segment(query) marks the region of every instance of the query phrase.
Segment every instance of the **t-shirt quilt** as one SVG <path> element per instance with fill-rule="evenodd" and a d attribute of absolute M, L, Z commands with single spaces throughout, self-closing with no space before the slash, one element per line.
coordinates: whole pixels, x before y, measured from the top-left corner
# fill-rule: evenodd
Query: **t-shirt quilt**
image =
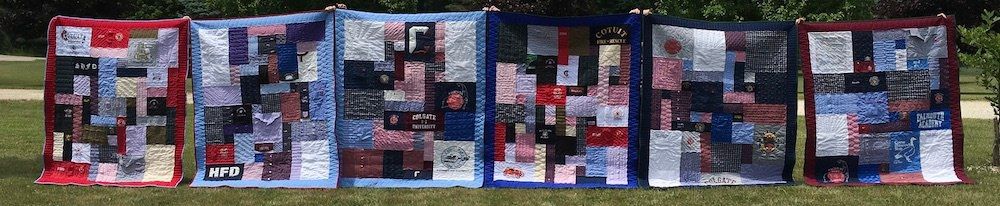
<path fill-rule="evenodd" d="M 222 20 L 193 21 L 192 28 L 193 72 L 195 111 L 195 134 L 197 173 L 192 183 L 192 187 L 216 187 L 221 186 L 242 187 L 331 188 L 337 187 L 339 169 L 336 140 L 334 133 L 336 117 L 333 84 L 333 16 L 325 12 L 313 12 L 278 16 Z"/>
<path fill-rule="evenodd" d="M 341 184 L 346 187 L 482 187 L 485 73 L 485 12 L 471 12 L 412 14 L 383 14 L 344 10 L 336 11 L 337 71 L 337 135 L 340 146 L 342 177 Z"/>
<path fill-rule="evenodd" d="M 649 185 L 655 187 L 774 184 L 791 183 L 795 157 L 796 109 L 795 30 L 792 22 L 715 23 L 664 16 L 648 16 L 647 21 L 646 50 L 643 97 L 644 105 L 642 126 L 646 142 L 643 153 L 647 155 Z"/>
<path fill-rule="evenodd" d="M 963 138 L 959 100 L 958 68 L 954 16 L 895 20 L 831 23 L 804 23 L 799 26 L 799 38 L 805 87 L 807 135 L 804 175 L 807 184 L 823 186 L 846 185 L 897 184 L 931 184 L 972 183 L 963 170 Z"/>
<path fill-rule="evenodd" d="M 487 129 L 486 183 L 495 187 L 555 188 L 637 188 L 638 107 L 639 95 L 641 15 L 630 14 L 588 17 L 552 18 L 498 12 L 489 14 L 491 31 L 489 47 L 490 63 L 488 74 L 496 78 L 489 78 Z"/>
<path fill-rule="evenodd" d="M 185 80 L 187 72 L 187 37 L 189 19 L 130 21 L 89 19 L 57 16 L 49 24 L 44 99 L 45 129 L 44 164 L 42 175 L 35 183 L 44 184 L 100 185 L 130 187 L 154 186 L 161 187 L 176 187 L 182 176 L 182 154 L 184 142 L 185 107 Z"/>

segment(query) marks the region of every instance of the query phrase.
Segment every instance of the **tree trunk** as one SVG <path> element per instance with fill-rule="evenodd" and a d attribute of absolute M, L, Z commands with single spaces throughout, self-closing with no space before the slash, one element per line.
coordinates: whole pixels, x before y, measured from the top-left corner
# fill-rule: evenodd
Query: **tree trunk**
<path fill-rule="evenodd" d="M 1000 117 L 996 117 L 993 119 L 994 133 L 994 145 L 992 157 L 992 165 L 995 166 L 1000 166 Z"/>

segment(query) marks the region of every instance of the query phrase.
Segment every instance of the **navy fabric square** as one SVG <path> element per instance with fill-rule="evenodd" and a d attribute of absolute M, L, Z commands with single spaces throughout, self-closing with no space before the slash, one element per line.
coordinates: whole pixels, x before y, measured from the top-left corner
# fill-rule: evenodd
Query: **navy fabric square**
<path fill-rule="evenodd" d="M 713 143 L 732 143 L 732 129 L 733 115 L 725 113 L 713 113 L 712 116 L 711 139 Z"/>
<path fill-rule="evenodd" d="M 445 112 L 444 135 L 444 140 L 455 141 L 475 141 L 475 124 L 468 124 L 475 121 L 475 113 L 469 112 Z"/>
<path fill-rule="evenodd" d="M 348 61 L 344 60 L 344 89 L 365 89 L 371 87 L 369 78 L 374 71 L 374 63 L 369 61 Z"/>
<path fill-rule="evenodd" d="M 248 46 L 247 27 L 239 27 L 237 28 L 229 28 L 228 37 L 229 35 L 229 57 L 228 55 L 230 65 L 241 65 L 249 63 L 248 50 Z"/>
<path fill-rule="evenodd" d="M 439 111 L 448 112 L 475 112 L 476 108 L 476 87 L 474 82 L 439 82 L 435 84 L 436 108 L 442 109 Z"/>
<path fill-rule="evenodd" d="M 859 182 L 858 177 L 858 165 L 858 156 L 830 156 L 826 157 L 816 157 L 816 161 L 814 165 L 814 177 L 817 177 L 817 181 L 825 183 L 836 183 L 855 182 Z"/>
<path fill-rule="evenodd" d="M 259 78 L 256 76 L 240 76 L 240 81 L 242 104 L 260 104 L 260 87 Z"/>
<path fill-rule="evenodd" d="M 873 61 L 873 35 L 871 31 L 852 31 L 852 49 L 853 57 L 854 61 Z"/>
<path fill-rule="evenodd" d="M 723 97 L 723 87 L 722 82 L 684 82 L 685 84 L 689 84 L 692 93 L 691 100 L 691 106 L 690 104 L 691 111 L 710 112 L 722 111 Z"/>
<path fill-rule="evenodd" d="M 436 34 L 435 23 L 431 22 L 405 22 L 405 31 L 415 31 L 413 32 L 404 32 L 404 39 L 410 40 L 405 45 L 405 60 L 411 61 L 434 62 L 435 55 L 435 40 Z"/>
<path fill-rule="evenodd" d="M 759 72 L 755 74 L 756 81 L 755 94 L 755 103 L 768 104 L 787 104 L 788 92 L 785 90 L 786 86 L 787 74 L 781 73 L 771 73 Z"/>
<path fill-rule="evenodd" d="M 292 43 L 286 44 L 277 44 L 278 66 L 278 71 L 282 81 L 292 81 L 297 79 L 298 69 L 297 52 L 297 48 L 296 44 Z"/>
<path fill-rule="evenodd" d="M 870 73 L 850 73 L 844 74 L 845 85 L 844 88 L 844 92 L 849 93 L 878 92 L 883 91 L 888 91 L 886 75 L 884 72 L 872 72 Z"/>
<path fill-rule="evenodd" d="M 286 35 L 287 41 L 296 43 L 300 42 L 319 41 L 323 41 L 323 34 L 325 34 L 325 22 L 317 21 L 318 22 L 296 23 L 286 25 Z"/>

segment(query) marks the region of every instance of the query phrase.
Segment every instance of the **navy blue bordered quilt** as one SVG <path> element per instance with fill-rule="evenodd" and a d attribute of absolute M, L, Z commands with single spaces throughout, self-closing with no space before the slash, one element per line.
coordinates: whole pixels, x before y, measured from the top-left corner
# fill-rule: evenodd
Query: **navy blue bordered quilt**
<path fill-rule="evenodd" d="M 637 166 L 641 15 L 616 15 L 589 17 L 551 18 L 509 13 L 489 13 L 490 33 L 489 37 L 488 96 L 486 178 L 487 184 L 497 187 L 556 188 L 637 188 Z"/>
<path fill-rule="evenodd" d="M 243 187 L 332 188 L 337 186 L 339 167 L 335 134 L 335 100 L 333 65 L 333 16 L 322 11 L 278 16 L 239 19 L 196 21 L 192 22 L 191 35 L 195 112 L 195 137 L 197 172 L 191 187 L 213 187 L 220 186 Z"/>
<path fill-rule="evenodd" d="M 645 103 L 642 130 L 646 146 L 643 152 L 647 156 L 649 185 L 653 187 L 772 184 L 791 183 L 795 157 L 796 109 L 795 29 L 792 22 L 715 23 L 662 16 L 649 16 L 646 26 L 645 45 L 643 98 Z"/>
<path fill-rule="evenodd" d="M 338 106 L 337 121 L 339 148 L 342 159 L 342 185 L 346 187 L 481 187 L 483 180 L 483 150 L 486 68 L 485 58 L 486 24 L 484 12 L 435 13 L 427 14 L 383 14 L 344 10 L 337 10 L 336 15 L 337 102 Z"/>

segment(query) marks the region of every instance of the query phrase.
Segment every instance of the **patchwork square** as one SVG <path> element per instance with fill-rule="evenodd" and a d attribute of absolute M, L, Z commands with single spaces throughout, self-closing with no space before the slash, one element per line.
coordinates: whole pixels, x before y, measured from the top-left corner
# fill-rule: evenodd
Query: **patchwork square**
<path fill-rule="evenodd" d="M 959 105 L 950 103 L 946 98 L 958 96 L 957 57 L 949 55 L 956 52 L 954 21 L 943 21 L 940 16 L 908 19 L 834 23 L 799 23 L 799 35 L 806 35 L 799 43 L 802 56 L 810 56 L 812 60 L 802 67 L 806 99 L 815 99 L 815 104 L 807 104 L 806 123 L 809 128 L 817 128 L 807 133 L 807 151 L 804 176 L 807 184 L 820 186 L 886 184 L 947 184 L 972 182 L 961 170 L 962 164 L 954 160 L 962 157 L 962 144 L 963 135 L 951 128 L 961 128 L 961 119 L 951 115 L 959 115 Z M 844 68 L 849 63 L 853 63 L 853 69 Z M 946 91 L 939 88 L 951 88 Z"/>
<path fill-rule="evenodd" d="M 497 66 L 488 68 L 488 76 L 496 76 L 497 81 L 488 86 L 487 95 L 494 95 L 495 102 L 488 102 L 487 108 L 494 108 L 497 113 L 487 119 L 487 125 L 495 130 L 487 132 L 486 144 L 486 168 L 495 168 L 486 174 L 486 184 L 499 187 L 562 188 L 632 188 L 637 186 L 635 171 L 637 144 L 637 134 L 627 129 L 637 124 L 638 77 L 631 74 L 640 74 L 639 53 L 639 16 L 608 16 L 553 19 L 500 12 L 488 25 L 500 31 L 499 38 L 486 43 L 488 47 L 497 49 L 497 58 Z M 680 87 L 679 78 L 674 82 L 662 85 Z M 539 26 L 538 22 L 555 22 Z M 599 20 L 607 23 L 586 23 Z"/>
<path fill-rule="evenodd" d="M 484 12 L 446 13 L 442 14 L 377 14 L 339 9 L 336 14 L 335 30 L 341 34 L 335 39 L 337 51 L 351 51 L 335 54 L 335 60 L 336 96 L 338 109 L 336 133 L 341 151 L 346 151 L 340 167 L 344 168 L 339 185 L 349 187 L 482 187 L 482 157 L 485 122 L 486 66 L 485 60 L 486 16 Z M 508 39 L 521 45 L 531 44 L 522 39 Z M 506 100 L 514 103 L 517 96 L 512 96 Z M 525 32 L 523 27 L 510 32 Z M 511 108 L 510 113 L 518 113 L 517 109 Z"/>
<path fill-rule="evenodd" d="M 195 132 L 196 160 L 200 166 L 191 187 L 246 187 L 335 188 L 339 179 L 339 162 L 335 130 L 337 121 L 335 96 L 340 93 L 334 90 L 334 61 L 322 57 L 333 55 L 333 20 L 324 12 L 312 12 L 269 17 L 239 19 L 196 21 L 192 23 L 193 57 L 203 63 L 192 66 L 195 108 Z M 359 47 L 371 46 L 364 39 L 359 39 L 352 44 Z M 371 58 L 364 54 L 354 53 L 354 58 Z M 378 48 L 382 48 L 383 42 L 377 42 Z M 213 31 L 227 31 L 218 35 Z M 215 62 L 219 59 L 229 60 L 222 62 Z M 359 26 L 368 25 L 360 21 Z M 369 35 L 358 35 L 365 39 Z M 226 71 L 215 71 L 226 67 Z"/>
<path fill-rule="evenodd" d="M 52 114 L 45 116 L 46 136 L 45 162 L 41 176 L 35 183 L 63 185 L 70 184 L 132 187 L 141 186 L 176 187 L 182 177 L 180 171 L 181 156 L 175 154 L 182 151 L 184 139 L 185 112 L 184 83 L 187 73 L 187 39 L 179 39 L 188 35 L 189 19 L 176 19 L 149 21 L 128 21 L 89 19 L 57 16 L 50 23 L 55 29 L 50 32 L 50 52 L 55 55 L 47 64 L 46 89 L 47 99 L 55 99 L 43 106 Z"/>
<path fill-rule="evenodd" d="M 796 75 L 794 50 L 795 30 L 792 22 L 722 23 L 708 23 L 671 17 L 653 15 L 649 17 L 651 38 L 646 44 L 651 55 L 643 58 L 649 61 L 642 77 L 651 81 L 643 81 L 643 112 L 655 115 L 642 115 L 640 130 L 650 141 L 648 174 L 650 187 L 670 187 L 724 185 L 780 184 L 792 182 L 791 174 L 794 163 L 794 137 L 785 136 L 795 134 L 795 81 Z"/>

